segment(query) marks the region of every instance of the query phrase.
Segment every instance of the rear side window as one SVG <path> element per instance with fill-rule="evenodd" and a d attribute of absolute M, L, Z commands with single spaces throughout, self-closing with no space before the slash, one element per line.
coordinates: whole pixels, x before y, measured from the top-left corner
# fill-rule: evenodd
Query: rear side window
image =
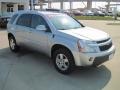
<path fill-rule="evenodd" d="M 13 24 L 18 15 L 19 14 L 16 14 L 11 17 L 13 18 L 11 18 L 9 23 L 12 24 Z"/>
<path fill-rule="evenodd" d="M 22 14 L 18 19 L 16 23 L 18 25 L 29 27 L 30 27 L 31 23 L 31 19 L 32 15 L 30 14 Z"/>

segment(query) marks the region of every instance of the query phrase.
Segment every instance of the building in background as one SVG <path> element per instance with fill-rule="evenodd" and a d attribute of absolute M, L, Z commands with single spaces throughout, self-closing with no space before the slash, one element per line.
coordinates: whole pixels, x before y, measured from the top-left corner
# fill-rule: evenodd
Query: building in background
<path fill-rule="evenodd" d="M 29 0 L 0 0 L 0 16 L 10 16 L 15 12 L 21 10 L 25 10 L 29 9 Z"/>

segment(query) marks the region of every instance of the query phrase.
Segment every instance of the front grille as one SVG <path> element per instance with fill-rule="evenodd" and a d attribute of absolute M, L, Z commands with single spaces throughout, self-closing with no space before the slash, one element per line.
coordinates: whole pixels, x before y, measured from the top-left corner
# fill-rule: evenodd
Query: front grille
<path fill-rule="evenodd" d="M 109 37 L 108 39 L 100 41 L 97 41 L 98 45 L 100 43 L 103 43 L 111 39 Z"/>
<path fill-rule="evenodd" d="M 110 39 L 110 38 L 107 39 L 99 41 L 97 41 L 97 44 L 99 44 L 99 47 L 100 51 L 105 51 L 111 48 L 112 46 L 112 42 L 108 42 Z M 107 41 L 108 43 L 107 44 L 100 46 L 100 44 L 106 43 Z"/>
<path fill-rule="evenodd" d="M 107 44 L 109 45 L 99 46 L 100 50 L 100 51 L 104 51 L 110 49 L 112 46 L 112 41 L 111 43 Z"/>

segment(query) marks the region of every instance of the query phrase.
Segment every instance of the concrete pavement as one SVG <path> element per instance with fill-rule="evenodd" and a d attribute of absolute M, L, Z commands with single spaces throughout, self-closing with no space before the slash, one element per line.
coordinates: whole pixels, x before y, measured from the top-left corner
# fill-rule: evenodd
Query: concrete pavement
<path fill-rule="evenodd" d="M 11 52 L 9 49 L 7 37 L 7 34 L 5 30 L 0 30 L 0 90 L 119 90 L 120 86 L 119 84 L 120 82 L 120 77 L 119 79 L 120 73 L 119 67 L 120 61 L 120 25 L 108 25 L 108 23 L 112 23 L 112 21 L 92 21 L 88 20 L 90 21 L 80 21 L 86 25 L 101 29 L 106 32 L 110 34 L 113 39 L 113 41 L 116 46 L 116 53 L 113 59 L 105 63 L 99 67 L 97 68 L 89 68 L 79 69 L 74 72 L 70 75 L 66 76 L 59 73 L 55 70 L 52 63 L 49 58 L 42 54 L 31 50 L 25 49 L 20 50 L 20 52 L 16 54 Z"/>

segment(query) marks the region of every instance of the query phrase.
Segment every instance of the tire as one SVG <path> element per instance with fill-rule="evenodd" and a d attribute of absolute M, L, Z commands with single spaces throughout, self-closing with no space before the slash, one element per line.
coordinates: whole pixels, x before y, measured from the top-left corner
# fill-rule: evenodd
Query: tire
<path fill-rule="evenodd" d="M 73 70 L 74 72 L 75 66 L 74 60 L 73 56 L 70 51 L 64 48 L 63 48 L 56 50 L 53 54 L 54 65 L 57 71 L 63 74 L 70 74 Z"/>
<path fill-rule="evenodd" d="M 18 52 L 19 48 L 14 37 L 15 36 L 10 36 L 9 38 L 8 36 L 10 50 L 13 52 Z"/>

